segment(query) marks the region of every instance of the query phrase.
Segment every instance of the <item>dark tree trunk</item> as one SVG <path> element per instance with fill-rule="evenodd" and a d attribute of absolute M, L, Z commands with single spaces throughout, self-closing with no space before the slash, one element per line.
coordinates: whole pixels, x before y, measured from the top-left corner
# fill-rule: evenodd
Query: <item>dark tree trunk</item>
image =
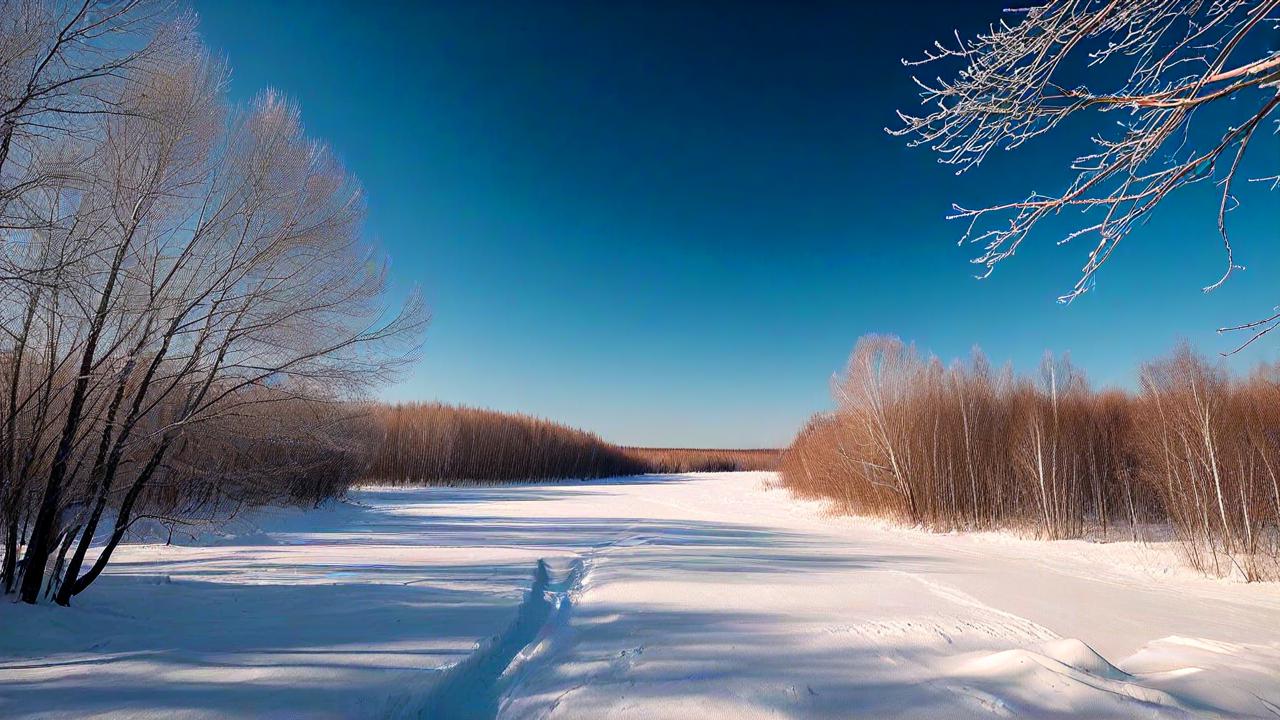
<path fill-rule="evenodd" d="M 50 555 L 63 486 L 88 393 L 88 386 L 93 367 L 99 339 L 108 314 L 115 284 L 133 234 L 137 227 L 136 214 L 132 227 L 120 244 L 115 255 L 90 328 L 68 407 L 66 418 L 27 549 L 25 567 L 20 592 L 20 600 L 30 604 L 37 603 L 43 581 L 45 568 Z"/>
<path fill-rule="evenodd" d="M 16 579 L 19 527 L 19 517 L 16 511 L 7 514 L 5 521 L 4 556 L 3 567 L 1 571 L 3 578 L 3 594 L 9 594 L 13 592 Z"/>
<path fill-rule="evenodd" d="M 161 463 L 171 443 L 171 437 L 165 437 L 156 449 L 126 494 L 121 504 L 112 533 L 105 546 L 91 567 L 83 576 L 75 577 L 69 574 L 59 588 L 55 601 L 59 605 L 68 606 L 72 598 L 82 592 L 98 578 L 109 562 L 114 550 L 122 540 L 132 521 L 132 512 L 138 498 Z"/>
<path fill-rule="evenodd" d="M 59 591 L 62 576 L 62 570 L 68 550 L 78 534 L 80 528 L 77 526 L 70 529 L 65 532 L 59 545 L 59 550 L 46 588 L 45 595 L 47 599 L 50 595 Z"/>

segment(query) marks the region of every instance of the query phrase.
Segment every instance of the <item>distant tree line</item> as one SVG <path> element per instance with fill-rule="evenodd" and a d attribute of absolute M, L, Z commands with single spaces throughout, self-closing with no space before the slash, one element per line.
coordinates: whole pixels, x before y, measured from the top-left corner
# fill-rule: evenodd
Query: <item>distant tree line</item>
<path fill-rule="evenodd" d="M 227 69 L 209 56 L 195 32 L 194 19 L 168 4 L 139 0 L 97 1 L 0 0 L 0 522 L 3 558 L 0 585 L 30 604 L 45 595 L 66 606 L 100 575 L 124 535 L 142 517 L 177 523 L 225 514 L 246 503 L 320 500 L 344 489 L 364 471 L 363 446 L 376 436 L 351 403 L 410 357 L 424 321 L 418 302 L 387 303 L 383 265 L 360 238 L 365 203 L 359 185 L 327 148 L 304 134 L 297 109 L 274 93 L 264 93 L 244 108 L 226 99 Z"/>
<path fill-rule="evenodd" d="M 627 452 L 645 462 L 649 467 L 649 472 L 660 473 L 758 471 L 776 470 L 781 456 L 781 449 L 738 449 L 626 447 Z"/>
<path fill-rule="evenodd" d="M 572 478 L 593 478 L 646 473 L 650 465 L 593 434 L 536 417 L 437 403 L 407 403 L 372 408 L 371 413 L 382 436 L 374 451 L 367 476 L 372 482 L 420 484 L 538 480 Z"/>
<path fill-rule="evenodd" d="M 812 418 L 783 456 L 781 471 L 784 484 L 803 495 L 830 498 L 847 512 L 879 516 L 938 530 L 1013 528 L 1047 538 L 1077 537 L 1094 530 L 1138 539 L 1142 526 L 1155 522 L 1172 527 L 1193 565 L 1209 573 L 1237 572 L 1248 579 L 1280 578 L 1280 366 L 1262 365 L 1246 377 L 1233 377 L 1184 346 L 1169 356 L 1143 365 L 1139 392 L 1094 391 L 1068 359 L 1047 356 L 1034 379 L 992 368 L 981 354 L 948 366 L 893 337 L 867 336 L 859 341 L 844 372 L 832 383 L 837 410 Z"/>
<path fill-rule="evenodd" d="M 406 403 L 371 406 L 370 416 L 381 437 L 373 449 L 367 478 L 370 482 L 394 484 L 438 484 L 596 478 L 653 473 L 706 472 L 775 469 L 780 450 L 733 450 L 625 447 L 606 442 L 597 435 L 538 417 L 439 403 Z"/>

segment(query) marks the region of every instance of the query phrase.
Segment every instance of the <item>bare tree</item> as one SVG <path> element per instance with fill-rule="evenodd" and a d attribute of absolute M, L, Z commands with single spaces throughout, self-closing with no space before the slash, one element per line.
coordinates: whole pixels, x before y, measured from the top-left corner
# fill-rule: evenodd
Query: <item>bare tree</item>
<path fill-rule="evenodd" d="M 39 182 L 7 182 L 0 244 L 9 273 L 0 276 L 0 381 L 0 507 L 5 525 L 5 591 L 18 585 L 22 601 L 36 602 L 43 591 L 64 606 L 98 578 L 134 522 L 147 516 L 174 523 L 270 498 L 325 496 L 343 485 L 306 477 L 318 467 L 347 480 L 360 462 L 335 427 L 357 425 L 350 405 L 411 358 L 426 317 L 415 295 L 399 306 L 388 301 L 385 266 L 363 239 L 364 192 L 327 147 L 305 136 L 297 109 L 274 93 L 265 93 L 247 108 L 232 108 L 223 95 L 226 71 L 209 58 L 183 15 L 152 26 L 151 6 L 125 1 L 66 8 L 58 3 L 14 6 L 34 18 L 57 17 L 59 22 L 33 22 L 33 47 L 54 48 L 17 57 L 45 57 L 66 81 L 57 89 L 23 95 L 18 104 L 45 113 L 7 129 L 24 143 L 15 169 L 39 168 Z M 86 74 L 71 58 L 115 58 Z M 37 124 L 54 130 L 45 137 L 30 129 Z"/>
<path fill-rule="evenodd" d="M 56 1 L 42 0 L 1 0 L 0 5 L 0 226 L 11 231 L 25 226 L 24 195 L 65 181 L 79 159 L 67 141 L 89 134 L 102 116 L 135 114 L 141 109 L 129 102 L 138 95 L 123 92 L 123 86 L 163 64 L 175 49 L 191 43 L 194 28 L 193 15 L 178 13 L 174 4 L 163 0 Z M 25 267 L 20 277 L 33 282 L 38 268 Z M 0 267 L 0 278 L 15 268 Z M 18 213 L 7 212 L 16 205 Z"/>
<path fill-rule="evenodd" d="M 781 458 L 782 483 L 801 494 L 834 499 L 843 511 L 882 516 L 938 530 L 1011 528 L 1049 538 L 1079 537 L 1117 522 L 1127 523 L 1135 541 L 1144 522 L 1168 523 L 1194 566 L 1210 574 L 1234 572 L 1251 581 L 1280 577 L 1280 385 L 1278 366 L 1264 364 L 1247 377 L 1234 377 L 1182 346 L 1167 357 L 1142 365 L 1140 393 L 1113 390 L 1096 393 L 1067 358 L 1047 356 L 1034 380 L 1005 371 L 994 377 L 981 355 L 969 363 L 955 363 L 939 378 L 940 363 L 892 337 L 868 336 L 857 342 L 846 371 L 833 386 L 837 410 L 811 418 Z"/>
<path fill-rule="evenodd" d="M 86 187 L 80 165 L 89 160 L 86 141 L 106 116 L 128 116 L 141 110 L 128 102 L 125 86 L 161 64 L 173 49 L 191 40 L 191 18 L 175 12 L 170 3 L 148 0 L 82 1 L 4 0 L 0 2 L 0 329 L 5 383 L 0 410 L 0 519 L 5 524 L 3 586 L 9 592 L 16 578 L 17 530 L 27 491 L 24 480 L 40 466 L 48 425 L 60 416 L 49 410 L 60 398 L 60 375 L 66 371 L 57 349 L 66 327 L 59 321 L 72 265 L 89 257 L 94 248 L 75 242 L 84 237 L 85 226 L 66 223 L 73 195 Z"/>
<path fill-rule="evenodd" d="M 1273 42 L 1280 25 L 1278 0 L 1051 0 L 998 23 L 973 39 L 941 44 L 914 65 L 954 62 L 962 67 L 949 78 L 918 82 L 928 113 L 899 112 L 903 124 L 889 133 L 910 138 L 910 145 L 929 147 L 961 173 L 980 164 L 992 150 L 1017 148 L 1029 140 L 1058 129 L 1069 117 L 1087 116 L 1108 121 L 1097 126 L 1092 149 L 1080 154 L 1071 167 L 1076 177 L 1063 191 L 975 209 L 956 206 L 952 217 L 970 222 L 963 240 L 982 246 L 976 261 L 988 275 L 997 264 L 1013 255 L 1032 230 L 1046 219 L 1072 208 L 1092 211 L 1061 242 L 1092 236 L 1093 242 L 1077 284 L 1059 299 L 1067 302 L 1087 291 L 1120 242 L 1164 200 L 1187 186 L 1210 180 L 1218 185 L 1217 225 L 1225 253 L 1225 268 L 1204 290 L 1214 290 L 1239 268 L 1228 232 L 1227 213 L 1235 206 L 1241 179 L 1280 186 L 1276 155 L 1264 153 L 1250 162 L 1250 151 L 1259 145 L 1280 108 L 1280 52 Z M 1225 329 L 1250 333 L 1240 348 L 1280 326 L 1280 314 Z"/>

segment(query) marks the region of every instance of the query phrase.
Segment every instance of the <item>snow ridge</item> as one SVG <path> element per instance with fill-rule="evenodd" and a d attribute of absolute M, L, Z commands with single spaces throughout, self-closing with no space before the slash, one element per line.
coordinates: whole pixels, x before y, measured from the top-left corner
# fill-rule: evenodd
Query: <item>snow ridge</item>
<path fill-rule="evenodd" d="M 1129 701 L 1136 701 L 1149 715 L 1168 714 L 1191 717 L 1190 709 L 1170 693 L 1144 685 L 1138 678 L 1119 669 L 1082 641 L 1071 637 L 1031 647 L 975 654 L 962 663 L 952 676 L 965 682 L 949 686 L 952 690 L 975 697 L 983 690 L 969 683 L 979 682 L 1003 693 L 982 693 L 999 701 L 999 709 L 988 707 L 995 714 L 1020 715 L 1070 711 L 1113 702 L 1116 712 L 1140 712 Z"/>

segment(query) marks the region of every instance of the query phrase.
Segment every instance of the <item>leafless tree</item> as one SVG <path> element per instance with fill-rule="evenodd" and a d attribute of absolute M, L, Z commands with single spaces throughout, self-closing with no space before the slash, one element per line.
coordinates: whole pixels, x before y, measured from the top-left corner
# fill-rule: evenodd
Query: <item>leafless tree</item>
<path fill-rule="evenodd" d="M 89 134 L 103 115 L 130 115 L 143 110 L 129 102 L 138 95 L 122 92 L 123 86 L 164 63 L 175 49 L 191 42 L 194 27 L 193 16 L 180 13 L 173 3 L 162 0 L 72 0 L 68 2 L 45 0 L 3 0 L 0 4 L 0 226 L 10 231 L 29 227 L 23 200 L 27 194 L 64 182 L 82 158 L 69 141 Z M 0 277 L 19 275 L 23 280 L 36 281 L 39 268 L 0 266 Z"/>
<path fill-rule="evenodd" d="M 283 495 L 309 496 L 307 471 L 325 467 L 343 479 L 359 464 L 334 428 L 357 424 L 351 412 L 324 411 L 358 398 L 410 359 L 426 317 L 415 295 L 399 307 L 387 302 L 385 267 L 362 239 L 363 192 L 330 151 L 304 134 L 297 109 L 274 93 L 265 93 L 247 108 L 233 108 L 224 97 L 225 68 L 210 59 L 181 15 L 135 36 L 140 2 L 77 6 L 70 21 L 37 26 L 55 39 L 69 32 L 85 44 L 67 57 L 117 57 L 90 82 L 77 71 L 62 90 L 32 94 L 26 106 L 73 117 L 23 153 L 23 172 L 36 167 L 40 182 L 8 184 L 7 224 L 0 231 L 9 273 L 0 279 L 0 308 L 7 332 L 0 343 L 0 379 L 4 379 L 0 466 L 5 529 L 5 584 L 30 603 L 43 591 L 65 606 L 99 576 L 136 520 L 149 516 L 170 522 Z M 62 5 L 37 3 L 17 9 L 62 18 Z M 325 494 L 342 485 L 322 482 Z"/>
<path fill-rule="evenodd" d="M 1218 288 L 1240 266 L 1233 252 L 1227 220 L 1244 178 L 1276 188 L 1280 183 L 1276 154 L 1264 152 L 1251 161 L 1250 151 L 1271 140 L 1280 102 L 1280 52 L 1274 42 L 1280 27 L 1278 0 L 1050 0 L 999 22 L 973 39 L 938 44 L 921 61 L 904 61 L 909 65 L 958 64 L 950 79 L 917 80 L 927 112 L 899 112 L 903 125 L 888 132 L 910 138 L 910 145 L 927 146 L 961 173 L 980 164 L 994 149 L 1014 149 L 1080 115 L 1098 121 L 1092 149 L 1082 153 L 1071 166 L 1076 178 L 1064 190 L 977 209 L 955 206 L 954 217 L 970 223 L 963 240 L 982 246 L 976 261 L 987 273 L 1012 255 L 1040 222 L 1071 209 L 1087 210 L 1087 220 L 1062 239 L 1094 238 L 1077 284 L 1060 299 L 1067 302 L 1086 292 L 1119 243 L 1164 200 L 1189 185 L 1209 181 L 1218 185 L 1217 221 L 1226 267 L 1203 290 Z M 1280 314 L 1222 330 L 1248 332 L 1242 347 L 1280 326 Z"/>
<path fill-rule="evenodd" d="M 784 484 L 802 494 L 833 499 L 843 511 L 880 516 L 939 530 L 1010 528 L 1048 538 L 1079 537 L 1124 522 L 1136 541 L 1144 524 L 1165 523 L 1174 530 L 1193 565 L 1211 574 L 1236 573 L 1249 580 L 1280 578 L 1280 402 L 1280 369 L 1265 364 L 1246 377 L 1234 377 L 1184 347 L 1143 366 L 1141 392 L 1094 391 L 1067 359 L 1047 356 L 1035 381 L 1005 371 L 994 375 L 982 356 L 939 372 L 941 365 L 893 337 L 869 336 L 859 340 L 844 374 L 833 384 L 837 411 L 813 417 L 785 452 L 779 467 Z"/>

